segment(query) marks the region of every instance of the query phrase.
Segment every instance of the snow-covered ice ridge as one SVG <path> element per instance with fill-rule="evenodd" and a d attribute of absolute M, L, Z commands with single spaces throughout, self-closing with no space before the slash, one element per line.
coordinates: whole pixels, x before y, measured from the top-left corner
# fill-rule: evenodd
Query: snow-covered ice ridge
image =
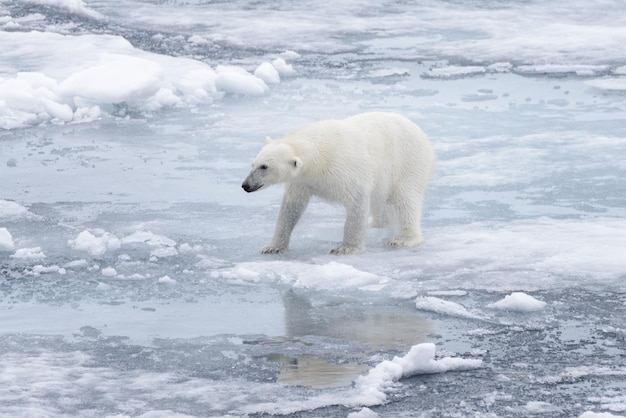
<path fill-rule="evenodd" d="M 142 51 L 134 47 L 122 37 L 109 35 L 67 35 L 44 32 L 0 32 L 0 44 L 10 52 L 12 62 L 20 62 L 28 71 L 0 66 L 0 128 L 11 129 L 48 122 L 53 123 L 89 122 L 108 114 L 120 114 L 120 106 L 126 112 L 150 113 L 166 107 L 190 107 L 209 104 L 227 94 L 246 95 L 264 95 L 273 84 L 280 83 L 281 77 L 294 75 L 296 71 L 279 56 L 270 62 L 261 62 L 252 73 L 241 67 L 219 65 L 215 67 L 192 58 L 174 57 Z"/>

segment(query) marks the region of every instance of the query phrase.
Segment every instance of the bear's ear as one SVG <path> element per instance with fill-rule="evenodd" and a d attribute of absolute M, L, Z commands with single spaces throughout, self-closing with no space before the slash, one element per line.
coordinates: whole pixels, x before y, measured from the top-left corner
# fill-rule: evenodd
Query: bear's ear
<path fill-rule="evenodd" d="M 292 166 L 295 168 L 297 168 L 301 167 L 303 163 L 302 162 L 298 157 L 293 157 L 295 158 L 290 161 Z"/>
<path fill-rule="evenodd" d="M 270 136 L 266 136 L 265 142 L 266 144 L 270 144 L 273 141 L 271 137 Z"/>

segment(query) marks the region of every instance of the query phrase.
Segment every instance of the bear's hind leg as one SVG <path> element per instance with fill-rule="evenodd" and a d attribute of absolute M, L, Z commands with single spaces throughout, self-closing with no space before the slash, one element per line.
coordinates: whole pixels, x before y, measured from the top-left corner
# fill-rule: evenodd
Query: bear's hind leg
<path fill-rule="evenodd" d="M 397 236 L 387 242 L 387 246 L 395 247 L 410 248 L 419 245 L 423 240 L 421 229 L 421 220 L 422 200 L 420 195 L 408 199 L 404 198 L 398 199 L 395 205 L 398 219 L 398 227 Z"/>

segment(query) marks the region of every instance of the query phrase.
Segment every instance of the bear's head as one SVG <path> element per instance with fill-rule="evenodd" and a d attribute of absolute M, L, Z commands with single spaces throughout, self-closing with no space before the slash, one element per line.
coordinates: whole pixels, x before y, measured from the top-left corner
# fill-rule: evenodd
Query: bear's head
<path fill-rule="evenodd" d="M 279 140 L 274 141 L 267 137 L 266 143 L 257 156 L 252 164 L 252 168 L 249 174 L 243 182 L 242 187 L 246 192 L 253 192 L 272 185 L 289 181 L 295 178 L 303 162 L 296 155 L 293 149 L 289 144 Z"/>

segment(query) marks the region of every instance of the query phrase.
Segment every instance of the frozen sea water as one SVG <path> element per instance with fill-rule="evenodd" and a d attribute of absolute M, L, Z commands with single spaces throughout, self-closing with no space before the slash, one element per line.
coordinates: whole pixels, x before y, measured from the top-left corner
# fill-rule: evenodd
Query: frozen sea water
<path fill-rule="evenodd" d="M 299 2 L 101 1 L 37 0 L 0 3 L 0 416 L 333 416 L 624 416 L 626 412 L 626 319 L 626 163 L 626 19 L 621 2 L 419 2 Z M 314 200 L 294 234 L 290 254 L 266 257 L 257 252 L 270 239 L 281 196 L 280 187 L 249 196 L 239 187 L 266 135 L 276 137 L 307 122 L 372 110 L 397 111 L 411 118 L 428 133 L 438 154 L 437 169 L 427 197 L 424 221 L 425 243 L 417 249 L 395 251 L 382 246 L 390 231 L 370 231 L 366 254 L 335 258 L 327 253 L 341 237 L 343 210 Z"/>

